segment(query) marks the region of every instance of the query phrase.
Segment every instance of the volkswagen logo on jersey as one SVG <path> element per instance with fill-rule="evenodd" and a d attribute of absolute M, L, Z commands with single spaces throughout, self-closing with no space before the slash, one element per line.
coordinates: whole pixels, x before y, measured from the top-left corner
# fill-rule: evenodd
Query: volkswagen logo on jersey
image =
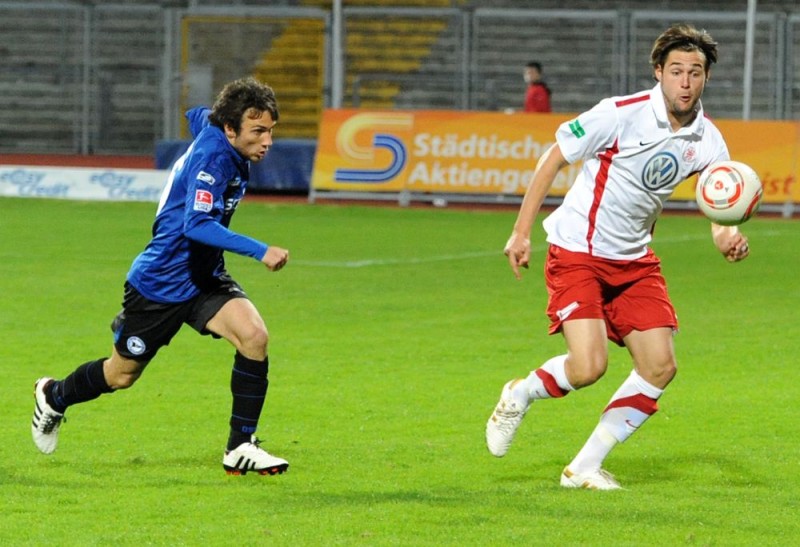
<path fill-rule="evenodd" d="M 678 175 L 678 162 L 674 155 L 668 152 L 662 152 L 657 154 L 648 160 L 644 167 L 641 178 L 646 189 L 653 190 L 657 190 L 669 185 L 675 181 Z"/>

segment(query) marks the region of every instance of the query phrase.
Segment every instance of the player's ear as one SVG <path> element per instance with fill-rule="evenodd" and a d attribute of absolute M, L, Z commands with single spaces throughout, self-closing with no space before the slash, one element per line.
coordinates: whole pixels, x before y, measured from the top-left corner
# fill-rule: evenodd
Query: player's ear
<path fill-rule="evenodd" d="M 654 67 L 653 76 L 655 81 L 659 82 L 661 81 L 662 71 L 663 70 L 661 65 L 657 65 Z"/>
<path fill-rule="evenodd" d="M 224 126 L 224 130 L 225 134 L 228 139 L 235 139 L 237 135 L 236 131 L 231 125 L 226 123 Z"/>

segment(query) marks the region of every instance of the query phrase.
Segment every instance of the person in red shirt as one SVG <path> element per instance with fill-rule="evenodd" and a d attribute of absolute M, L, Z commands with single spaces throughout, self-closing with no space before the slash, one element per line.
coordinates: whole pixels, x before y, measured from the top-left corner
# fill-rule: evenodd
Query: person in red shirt
<path fill-rule="evenodd" d="M 524 72 L 524 78 L 528 86 L 525 94 L 524 107 L 524 112 L 551 112 L 550 98 L 551 92 L 547 85 L 541 80 L 542 72 L 542 67 L 540 63 L 536 62 L 529 62 L 526 66 Z"/>

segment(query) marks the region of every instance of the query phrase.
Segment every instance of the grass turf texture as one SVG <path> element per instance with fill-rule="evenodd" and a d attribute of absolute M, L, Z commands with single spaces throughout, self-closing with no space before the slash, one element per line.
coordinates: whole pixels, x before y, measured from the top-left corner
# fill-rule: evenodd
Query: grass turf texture
<path fill-rule="evenodd" d="M 230 405 L 228 385 L 233 352 L 226 342 L 198 336 L 187 327 L 152 363 L 136 387 L 69 410 L 55 455 L 39 455 L 29 438 L 33 381 L 40 375 L 64 376 L 82 362 L 108 354 L 111 342 L 108 324 L 120 306 L 123 279 L 131 260 L 148 239 L 154 204 L 113 204 L 0 198 L 0 321 L 3 388 L 0 493 L 0 544 L 119 545 L 220 545 L 242 540 L 269 545 L 498 545 L 502 544 L 703 545 L 792 544 L 800 535 L 797 415 L 798 285 L 796 252 L 800 245 L 798 222 L 756 217 L 745 226 L 753 255 L 744 263 L 729 265 L 713 250 L 706 221 L 697 216 L 666 216 L 659 221 L 655 243 L 682 326 L 676 342 L 680 372 L 660 402 L 661 411 L 605 462 L 627 490 L 615 492 L 571 491 L 557 485 L 560 472 L 581 446 L 609 398 L 630 370 L 626 352 L 612 346 L 608 374 L 597 384 L 561 400 L 537 403 L 528 415 L 507 457 L 495 460 L 484 447 L 483 429 L 503 384 L 563 350 L 563 339 L 545 335 L 542 230 L 535 232 L 533 264 L 520 283 L 514 279 L 501 253 L 516 211 L 469 211 L 244 202 L 232 228 L 291 249 L 290 265 L 274 274 L 251 260 L 228 255 L 228 267 L 265 316 L 270 330 L 271 386 L 259 433 L 269 450 L 290 460 L 290 472 L 279 477 L 227 477 L 220 466 Z"/>

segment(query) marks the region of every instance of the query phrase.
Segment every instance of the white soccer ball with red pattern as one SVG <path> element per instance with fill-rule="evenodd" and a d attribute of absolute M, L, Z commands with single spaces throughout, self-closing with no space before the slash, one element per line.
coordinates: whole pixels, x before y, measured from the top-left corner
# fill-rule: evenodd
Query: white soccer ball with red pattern
<path fill-rule="evenodd" d="M 728 226 L 738 225 L 744 223 L 756 213 L 760 205 L 763 193 L 763 188 L 760 179 L 754 170 L 745 163 L 729 160 L 712 163 L 700 174 L 696 188 L 696 201 L 700 209 L 706 217 L 716 224 Z"/>

